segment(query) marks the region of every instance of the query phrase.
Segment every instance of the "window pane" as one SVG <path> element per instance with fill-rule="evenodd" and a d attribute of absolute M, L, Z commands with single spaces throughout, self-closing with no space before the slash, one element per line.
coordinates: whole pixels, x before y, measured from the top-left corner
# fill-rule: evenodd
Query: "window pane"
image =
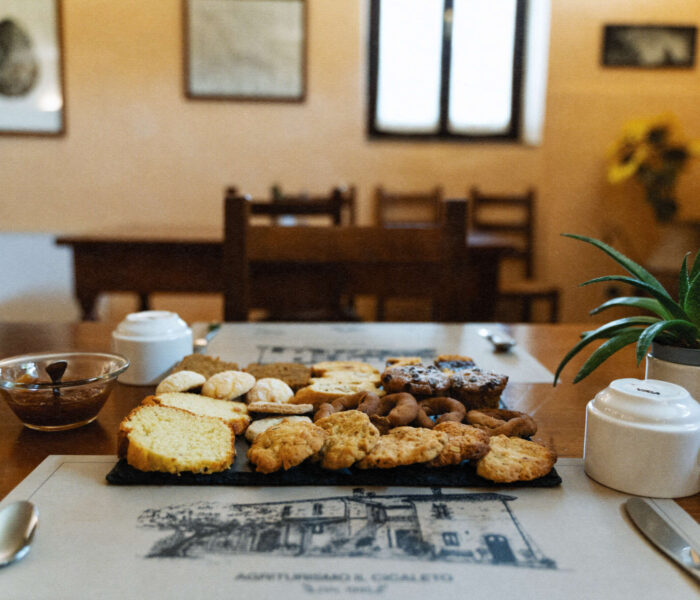
<path fill-rule="evenodd" d="M 473 134 L 496 134 L 506 132 L 510 126 L 511 118 L 514 40 L 516 16 L 516 0 L 493 0 L 487 3 L 482 0 L 455 0 L 453 18 L 451 79 L 450 84 L 450 108 L 448 118 L 450 132 Z"/>
<path fill-rule="evenodd" d="M 430 133 L 438 130 L 439 121 L 440 74 L 443 2 L 434 0 L 382 0 L 380 15 L 376 126 L 378 130 L 408 133 Z"/>

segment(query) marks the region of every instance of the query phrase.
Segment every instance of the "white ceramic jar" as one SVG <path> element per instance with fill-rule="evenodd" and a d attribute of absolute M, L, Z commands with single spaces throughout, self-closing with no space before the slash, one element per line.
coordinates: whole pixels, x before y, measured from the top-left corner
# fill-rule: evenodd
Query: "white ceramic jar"
<path fill-rule="evenodd" d="M 112 335 L 112 346 L 114 351 L 127 357 L 130 361 L 130 367 L 118 378 L 121 383 L 136 385 L 155 385 L 167 374 L 174 364 L 193 351 L 192 331 L 188 326 L 176 313 L 165 311 L 144 311 L 130 314 L 117 326 Z"/>
<path fill-rule="evenodd" d="M 591 478 L 606 486 L 629 494 L 663 498 L 676 498 L 691 495 L 700 491 L 700 406 L 683 387 L 661 380 L 618 379 L 587 404 L 584 452 L 584 470 Z"/>

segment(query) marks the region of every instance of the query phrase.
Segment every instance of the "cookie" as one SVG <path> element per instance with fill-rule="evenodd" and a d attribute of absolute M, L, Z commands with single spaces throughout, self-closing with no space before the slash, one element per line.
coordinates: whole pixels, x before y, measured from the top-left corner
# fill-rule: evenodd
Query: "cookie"
<path fill-rule="evenodd" d="M 333 380 L 335 381 L 352 383 L 355 382 L 369 381 L 375 385 L 380 385 L 380 373 L 377 371 L 365 371 L 343 370 L 337 371 L 327 371 L 321 378 L 312 378 L 311 383 L 319 379 Z"/>
<path fill-rule="evenodd" d="M 316 363 L 312 367 L 312 377 L 321 377 L 330 372 L 345 371 L 358 371 L 370 373 L 378 373 L 378 370 L 368 363 L 360 361 L 325 361 Z"/>
<path fill-rule="evenodd" d="M 202 395 L 225 400 L 231 400 L 247 393 L 254 385 L 256 381 L 253 375 L 240 371 L 224 371 L 211 376 L 202 386 Z"/>
<path fill-rule="evenodd" d="M 479 476 L 498 483 L 505 483 L 517 481 L 529 481 L 545 475 L 551 470 L 556 460 L 556 454 L 550 449 L 531 441 L 516 437 L 510 437 L 503 435 L 499 435 L 490 438 L 488 453 L 478 461 L 476 471 Z"/>
<path fill-rule="evenodd" d="M 396 366 L 419 365 L 422 363 L 421 357 L 415 356 L 402 356 L 398 357 L 387 357 L 385 364 L 385 368 L 395 367 Z"/>
<path fill-rule="evenodd" d="M 257 437 L 248 451 L 247 456 L 258 472 L 269 473 L 282 469 L 287 470 L 298 465 L 311 456 L 317 453 L 323 446 L 328 436 L 325 430 L 311 423 L 301 422 L 283 422 L 269 428 Z"/>
<path fill-rule="evenodd" d="M 258 436 L 271 427 L 279 424 L 283 422 L 304 422 L 311 423 L 311 419 L 309 417 L 292 415 L 293 416 L 280 416 L 263 418 L 253 421 L 248 427 L 245 432 L 245 436 L 248 441 L 252 443 Z"/>
<path fill-rule="evenodd" d="M 378 442 L 365 458 L 355 464 L 359 469 L 381 468 L 393 468 L 399 466 L 427 462 L 437 457 L 448 443 L 449 438 L 447 433 L 428 429 L 405 426 L 390 430 L 386 435 L 381 436 Z"/>
<path fill-rule="evenodd" d="M 468 411 L 466 415 L 466 422 L 474 426 L 487 432 L 489 436 L 501 435 L 525 437 L 526 438 L 535 434 L 537 430 L 537 424 L 530 416 L 522 412 L 503 409 L 496 409 L 483 408 Z"/>
<path fill-rule="evenodd" d="M 232 370 L 237 371 L 239 368 L 237 363 L 228 362 L 222 361 L 217 357 L 197 353 L 186 356 L 171 369 L 171 373 L 186 370 L 193 371 L 202 375 L 207 379 L 217 373 L 224 371 Z"/>
<path fill-rule="evenodd" d="M 438 423 L 432 430 L 441 431 L 448 435 L 448 443 L 439 455 L 426 464 L 430 467 L 440 467 L 460 464 L 465 460 L 477 460 L 486 454 L 489 449 L 489 435 L 475 427 L 452 421 Z"/>
<path fill-rule="evenodd" d="M 256 379 L 271 378 L 282 379 L 290 388 L 295 391 L 309 384 L 311 376 L 311 368 L 299 363 L 276 362 L 265 364 L 253 363 L 248 365 L 244 370 L 253 375 Z"/>
<path fill-rule="evenodd" d="M 508 381 L 508 376 L 489 371 L 485 371 L 478 368 L 473 368 L 451 374 L 450 396 L 462 402 L 468 410 L 483 408 L 497 408 L 502 393 Z"/>
<path fill-rule="evenodd" d="M 281 415 L 297 415 L 310 413 L 314 410 L 314 406 L 311 404 L 296 404 L 272 402 L 255 402 L 247 405 L 247 407 L 250 412 Z"/>
<path fill-rule="evenodd" d="M 246 393 L 246 402 L 250 403 L 257 402 L 265 402 L 286 403 L 294 396 L 294 392 L 289 385 L 280 379 L 274 378 L 263 378 L 257 380 L 252 388 Z"/>
<path fill-rule="evenodd" d="M 381 395 L 382 391 L 377 388 L 371 381 L 361 380 L 345 381 L 323 378 L 313 379 L 312 384 L 300 389 L 290 401 L 291 403 L 300 404 L 312 404 L 316 409 L 323 403 L 330 402 L 339 397 L 354 394 L 362 391 L 366 391 Z"/>
<path fill-rule="evenodd" d="M 476 366 L 475 361 L 470 357 L 459 355 L 439 355 L 434 361 L 435 366 L 443 372 L 450 374 L 466 370 Z"/>
<path fill-rule="evenodd" d="M 202 375 L 193 371 L 186 370 L 182 370 L 171 374 L 164 378 L 157 386 L 155 392 L 157 394 L 175 392 L 186 392 L 198 389 L 205 383 L 206 378 Z"/>
<path fill-rule="evenodd" d="M 318 420 L 314 423 L 328 433 L 328 437 L 320 453 L 321 464 L 322 468 L 335 470 L 349 467 L 366 456 L 378 442 L 380 434 L 367 415 L 357 410 L 350 410 L 342 412 L 338 412 Z"/>
<path fill-rule="evenodd" d="M 415 395 L 431 396 L 444 394 L 450 387 L 450 376 L 442 372 L 434 365 L 405 365 L 387 368 L 381 375 L 381 382 L 384 390 L 388 393 L 406 392 Z"/>

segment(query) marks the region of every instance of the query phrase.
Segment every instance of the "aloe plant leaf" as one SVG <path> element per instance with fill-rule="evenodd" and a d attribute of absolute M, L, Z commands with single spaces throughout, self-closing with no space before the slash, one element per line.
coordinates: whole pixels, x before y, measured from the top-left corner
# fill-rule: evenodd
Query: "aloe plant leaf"
<path fill-rule="evenodd" d="M 700 327 L 700 272 L 698 272 L 689 283 L 688 289 L 683 308 L 692 323 L 699 327 Z"/>
<path fill-rule="evenodd" d="M 624 268 L 633 276 L 658 290 L 660 292 L 668 295 L 665 289 L 655 277 L 640 265 L 605 243 L 597 239 L 575 234 L 570 234 L 564 233 L 563 236 L 568 237 L 589 243 L 598 248 L 604 252 Z"/>
<path fill-rule="evenodd" d="M 684 319 L 688 318 L 681 307 L 665 292 L 660 294 L 657 289 L 642 281 L 625 276 L 614 276 L 604 276 L 589 280 L 580 284 L 580 286 L 584 286 L 599 282 L 614 281 L 624 283 L 643 290 L 649 293 L 655 298 L 668 310 L 670 315 L 675 318 Z"/>
<path fill-rule="evenodd" d="M 690 281 L 689 274 L 687 270 L 687 253 L 683 258 L 681 269 L 679 275 L 679 303 L 681 307 L 685 307 L 686 299 Z"/>
<path fill-rule="evenodd" d="M 597 348 L 585 362 L 575 377 L 572 383 L 577 383 L 583 379 L 599 366 L 613 354 L 622 348 L 633 343 L 638 340 L 643 330 L 639 329 L 634 329 L 621 332 L 607 341 Z"/>
<path fill-rule="evenodd" d="M 648 311 L 653 313 L 664 319 L 670 319 L 672 316 L 663 306 L 659 301 L 653 298 L 630 296 L 620 296 L 607 301 L 596 308 L 590 311 L 591 316 L 611 308 L 623 306 L 635 308 Z"/>
<path fill-rule="evenodd" d="M 699 332 L 698 328 L 683 320 L 670 320 L 666 321 L 660 321 L 651 325 L 645 329 L 639 337 L 637 344 L 636 352 L 637 364 L 645 357 L 650 345 L 662 332 L 671 333 L 678 337 L 693 342 L 697 337 Z"/>
<path fill-rule="evenodd" d="M 693 280 L 700 272 L 700 250 L 697 251 L 694 261 L 689 274 L 689 280 Z"/>

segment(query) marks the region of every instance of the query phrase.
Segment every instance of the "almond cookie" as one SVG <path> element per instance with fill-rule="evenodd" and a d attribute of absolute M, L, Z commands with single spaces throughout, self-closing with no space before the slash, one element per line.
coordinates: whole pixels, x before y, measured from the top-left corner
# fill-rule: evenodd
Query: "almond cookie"
<path fill-rule="evenodd" d="M 462 402 L 468 410 L 483 408 L 498 408 L 500 397 L 508 381 L 508 376 L 488 371 L 484 371 L 478 368 L 473 368 L 451 374 L 450 396 Z"/>
<path fill-rule="evenodd" d="M 404 465 L 427 462 L 437 457 L 448 443 L 449 437 L 445 432 L 428 429 L 405 426 L 390 430 L 388 434 L 382 435 L 377 443 L 367 456 L 356 464 L 359 469 L 382 468 L 391 468 Z"/>
<path fill-rule="evenodd" d="M 244 370 L 253 375 L 256 379 L 271 378 L 281 379 L 295 391 L 309 384 L 311 376 L 311 368 L 302 364 L 298 363 L 275 362 L 266 364 L 253 363 L 248 365 Z"/>
<path fill-rule="evenodd" d="M 332 379 L 321 378 L 313 380 L 312 384 L 299 390 L 289 402 L 299 404 L 313 404 L 316 409 L 323 403 L 330 402 L 339 397 L 354 394 L 361 391 L 367 391 L 380 395 L 383 393 L 370 381 L 363 380 L 349 381 L 341 381 Z"/>
<path fill-rule="evenodd" d="M 431 396 L 442 395 L 450 388 L 450 376 L 442 372 L 434 365 L 404 365 L 387 368 L 381 375 L 381 382 L 384 390 L 388 393 L 406 392 L 415 395 Z"/>
<path fill-rule="evenodd" d="M 173 373 L 184 370 L 194 371 L 202 375 L 207 379 L 217 373 L 224 371 L 232 370 L 236 371 L 240 369 L 236 363 L 222 361 L 217 357 L 207 355 L 199 353 L 195 353 L 186 356 L 172 368 L 171 372 Z"/>
<path fill-rule="evenodd" d="M 251 418 L 243 403 L 220 400 L 197 394 L 178 392 L 169 392 L 148 397 L 142 401 L 142 404 L 157 404 L 186 410 L 194 414 L 211 417 L 218 418 L 230 425 L 236 435 L 242 434 L 251 422 Z"/>
<path fill-rule="evenodd" d="M 252 443 L 258 436 L 271 427 L 279 424 L 283 422 L 304 422 L 311 423 L 311 418 L 304 416 L 281 416 L 264 418 L 253 421 L 247 429 L 246 428 L 245 436 L 248 441 Z"/>
<path fill-rule="evenodd" d="M 295 395 L 290 386 L 280 379 L 274 378 L 263 378 L 257 380 L 252 388 L 246 393 L 246 400 L 248 403 L 259 402 L 265 402 L 286 403 Z"/>
<path fill-rule="evenodd" d="M 452 421 L 446 421 L 436 425 L 433 430 L 445 432 L 448 436 L 448 443 L 437 457 L 426 464 L 430 467 L 440 467 L 460 464 L 465 460 L 477 460 L 486 454 L 489 449 L 489 435 L 475 427 Z"/>
<path fill-rule="evenodd" d="M 328 372 L 347 371 L 358 371 L 372 373 L 378 373 L 378 370 L 368 363 L 359 361 L 322 361 L 324 362 L 315 363 L 312 367 L 312 375 L 316 377 L 325 376 Z"/>
<path fill-rule="evenodd" d="M 328 436 L 325 430 L 311 423 L 301 422 L 283 422 L 269 428 L 256 438 L 248 451 L 247 456 L 251 463 L 255 464 L 257 472 L 270 473 L 282 469 L 287 470 L 301 463 L 306 459 L 321 450 Z"/>
<path fill-rule="evenodd" d="M 315 424 L 325 430 L 329 435 L 320 453 L 322 468 L 333 470 L 347 468 L 367 455 L 378 442 L 380 434 L 376 427 L 371 423 L 369 418 L 366 414 L 356 410 L 341 411 L 318 420 Z"/>
<path fill-rule="evenodd" d="M 479 476 L 498 483 L 505 483 L 517 481 L 529 481 L 545 475 L 551 470 L 557 458 L 555 452 L 537 443 L 520 438 L 499 435 L 490 438 L 488 453 L 478 461 L 476 471 Z"/>
<path fill-rule="evenodd" d="M 171 374 L 164 378 L 157 386 L 155 392 L 157 394 L 175 392 L 186 392 L 200 388 L 205 383 L 206 378 L 202 375 L 193 371 L 183 370 Z"/>
<path fill-rule="evenodd" d="M 474 360 L 470 357 L 459 355 L 439 355 L 434 361 L 435 366 L 443 372 L 450 374 L 462 371 L 476 366 Z"/>
<path fill-rule="evenodd" d="M 202 388 L 202 395 L 224 400 L 231 400 L 245 394 L 254 386 L 256 379 L 251 374 L 240 371 L 225 371 L 216 374 L 207 379 Z"/>
<path fill-rule="evenodd" d="M 268 414 L 285 415 L 298 415 L 310 413 L 314 410 L 314 406 L 311 404 L 296 404 L 272 402 L 255 402 L 247 405 L 249 411 L 251 412 Z"/>

